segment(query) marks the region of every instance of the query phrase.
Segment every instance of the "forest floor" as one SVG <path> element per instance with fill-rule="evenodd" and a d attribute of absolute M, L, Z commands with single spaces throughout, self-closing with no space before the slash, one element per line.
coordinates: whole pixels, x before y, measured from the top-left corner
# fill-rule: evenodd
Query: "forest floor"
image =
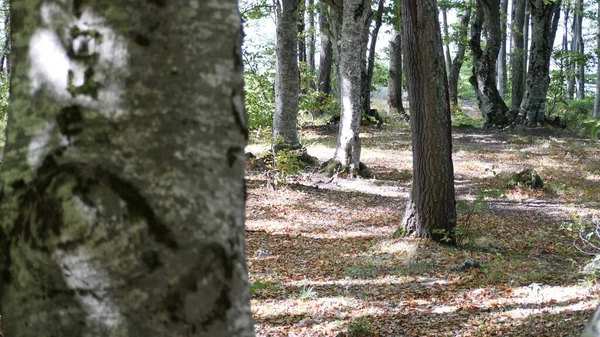
<path fill-rule="evenodd" d="M 455 180 L 459 213 L 458 220 L 464 240 L 460 248 L 445 247 L 426 240 L 393 239 L 392 235 L 401 221 L 410 189 L 412 165 L 409 127 L 385 125 L 383 129 L 367 128 L 362 129 L 362 159 L 374 173 L 373 179 L 326 178 L 310 172 L 282 178 L 274 189 L 266 174 L 257 170 L 248 170 L 247 227 L 247 251 L 256 331 L 259 336 L 578 336 L 599 301 L 594 279 L 581 273 L 581 269 L 590 259 L 575 248 L 573 242 L 576 225 L 589 224 L 600 209 L 600 149 L 596 142 L 573 136 L 564 131 L 541 129 L 506 131 L 459 128 L 453 131 Z M 336 126 L 303 128 L 302 140 L 309 153 L 323 162 L 333 156 L 337 133 Z M 535 190 L 525 187 L 507 188 L 507 172 L 518 172 L 526 168 L 536 169 L 544 181 L 544 188 Z M 457 269 L 468 257 L 476 260 L 482 266 L 461 271 Z M 247 149 L 256 154 L 267 149 L 264 144 L 256 143 Z"/>

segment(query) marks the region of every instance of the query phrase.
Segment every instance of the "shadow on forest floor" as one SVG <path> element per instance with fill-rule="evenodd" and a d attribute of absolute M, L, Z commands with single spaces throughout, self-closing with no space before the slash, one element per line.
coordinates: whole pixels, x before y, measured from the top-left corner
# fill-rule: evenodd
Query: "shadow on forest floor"
<path fill-rule="evenodd" d="M 574 214 L 586 219 L 597 214 L 600 203 L 600 151 L 590 141 L 555 131 L 527 130 L 519 132 L 470 129 L 454 129 L 454 160 L 458 201 L 472 202 L 481 190 L 501 190 L 500 198 L 486 198 L 486 206 L 475 211 L 466 225 L 466 210 L 459 211 L 458 223 L 465 229 L 465 248 L 448 248 L 424 240 L 392 239 L 392 234 L 401 220 L 410 188 L 411 172 L 410 134 L 407 129 L 390 127 L 382 130 L 363 129 L 363 160 L 373 171 L 375 179 L 348 180 L 340 177 L 326 184 L 312 173 L 292 177 L 273 191 L 260 172 L 248 172 L 247 230 L 249 270 L 253 293 L 252 307 L 258 336 L 336 336 L 358 320 L 371 327 L 371 336 L 578 336 L 596 304 L 596 292 L 591 281 L 578 273 L 586 258 L 573 247 L 571 233 L 565 224 L 572 223 Z M 305 128 L 303 138 L 309 153 L 324 162 L 333 154 L 336 130 Z M 536 169 L 544 180 L 544 190 L 508 189 L 502 173 L 525 169 Z M 456 269 L 467 257 L 477 260 L 483 266 L 462 272 Z"/>

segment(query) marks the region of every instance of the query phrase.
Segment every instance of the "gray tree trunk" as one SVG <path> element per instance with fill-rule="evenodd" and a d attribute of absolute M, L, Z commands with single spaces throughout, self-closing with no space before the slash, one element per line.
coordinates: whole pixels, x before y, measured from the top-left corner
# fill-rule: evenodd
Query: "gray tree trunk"
<path fill-rule="evenodd" d="M 273 145 L 275 150 L 286 148 L 301 148 L 297 131 L 297 122 L 299 101 L 300 85 L 300 78 L 298 66 L 298 59 L 297 40 L 298 33 L 297 28 L 298 12 L 300 0 L 276 0 L 276 65 L 275 88 L 275 107 L 273 129 Z"/>
<path fill-rule="evenodd" d="M 543 0 L 530 0 L 531 9 L 532 31 L 532 36 L 529 69 L 527 75 L 527 80 L 526 93 L 519 112 L 521 116 L 526 118 L 527 124 L 531 126 L 543 124 L 545 117 L 545 109 L 547 92 L 550 78 L 549 75 L 550 59 L 559 18 L 561 1 L 547 3 Z"/>
<path fill-rule="evenodd" d="M 576 66 L 576 97 L 581 100 L 585 98 L 585 62 L 584 57 L 585 49 L 584 51 L 583 27 L 584 7 L 583 0 L 578 0 L 576 3 L 576 15 L 574 19 L 574 26 L 575 26 L 573 31 L 575 40 L 574 43 L 577 61 Z"/>
<path fill-rule="evenodd" d="M 341 99 L 341 84 L 340 80 L 341 76 L 340 72 L 341 58 L 342 29 L 343 21 L 343 0 L 331 0 L 329 11 L 329 20 L 333 53 L 333 64 L 334 62 L 333 70 L 339 85 L 334 93 L 339 102 Z"/>
<path fill-rule="evenodd" d="M 529 46 L 530 26 L 530 20 L 531 16 L 530 12 L 531 8 L 529 0 L 525 0 L 526 4 L 525 15 L 523 30 L 523 64 L 524 70 L 523 75 L 524 73 L 523 80 L 523 87 L 526 88 L 527 75 L 528 69 Z M 519 108 L 520 110 L 520 105 Z"/>
<path fill-rule="evenodd" d="M 501 38 L 500 49 L 498 58 L 497 63 L 497 84 L 499 95 L 504 99 L 506 91 L 507 83 L 507 22 L 508 0 L 501 0 L 500 6 L 501 28 Z"/>
<path fill-rule="evenodd" d="M 449 93 L 450 101 L 455 104 L 458 104 L 458 82 L 460 77 L 460 73 L 464 60 L 466 49 L 466 42 L 471 15 L 471 6 L 467 6 L 463 11 L 458 32 L 458 38 L 456 42 L 457 46 L 457 52 L 450 68 L 449 81 Z"/>
<path fill-rule="evenodd" d="M 404 62 L 408 84 L 408 90 L 411 115 L 413 163 L 413 179 L 410 199 L 407 205 L 403 221 L 395 235 L 422 237 L 430 237 L 441 243 L 447 233 L 450 239 L 446 244 L 455 244 L 453 233 L 456 223 L 456 216 L 452 150 L 450 107 L 442 42 L 435 0 L 402 0 L 403 50 Z"/>
<path fill-rule="evenodd" d="M 359 131 L 362 114 L 362 103 L 361 98 L 363 82 L 363 75 L 365 67 L 366 47 L 364 41 L 365 25 L 371 14 L 370 0 L 344 0 L 343 9 L 343 21 L 341 41 L 340 68 L 341 102 L 341 116 L 336 150 L 333 160 L 349 167 L 351 174 L 359 170 L 361 145 L 359 135 Z"/>
<path fill-rule="evenodd" d="M 403 95 L 402 84 L 402 54 L 401 33 L 393 30 L 394 38 L 390 42 L 390 57 L 388 87 L 388 103 L 390 114 L 400 114 L 406 119 L 407 115 L 403 106 L 402 95 Z"/>
<path fill-rule="evenodd" d="M 309 66 L 309 70 L 314 73 L 316 69 L 315 58 L 316 49 L 315 26 L 315 7 L 314 0 L 307 0 L 308 26 L 308 47 L 307 54 L 308 52 L 307 58 Z"/>
<path fill-rule="evenodd" d="M 496 64 L 501 43 L 500 12 L 500 0 L 477 0 L 476 14 L 472 27 L 470 44 L 473 56 L 473 74 L 469 80 L 475 91 L 479 108 L 485 120 L 486 126 L 502 126 L 506 125 L 512 121 L 512 117 L 508 112 L 508 108 L 499 93 L 496 84 Z M 485 49 L 482 49 L 481 44 L 482 26 L 485 21 L 488 33 L 488 37 L 486 41 Z"/>
<path fill-rule="evenodd" d="M 107 0 L 68 3 L 34 0 L 11 2 L 14 62 L 8 136 L 0 180 L 0 299 L 5 336 L 16 337 L 116 337 L 165 336 L 254 337 L 249 301 L 244 232 L 244 149 L 248 133 L 245 119 L 241 51 L 242 30 L 236 0 L 177 1 Z"/>
<path fill-rule="evenodd" d="M 447 10 L 445 7 L 441 7 L 442 16 L 443 22 L 443 26 L 444 36 L 443 41 L 445 48 L 445 59 L 447 71 L 447 73 L 449 73 L 451 68 L 452 68 L 452 59 L 450 51 L 450 38 L 448 26 L 447 14 Z"/>
<path fill-rule="evenodd" d="M 526 52 L 523 48 L 525 43 L 523 27 L 524 27 L 525 17 L 526 0 L 513 0 L 513 13 L 512 30 L 513 52 L 511 56 L 511 104 L 510 111 L 518 111 L 524 94 L 524 77 L 525 71 L 524 63 Z"/>
<path fill-rule="evenodd" d="M 307 62 L 306 38 L 305 29 L 305 0 L 299 0 L 297 23 L 298 27 L 297 32 L 298 46 L 297 51 L 298 49 L 298 62 Z M 277 0 L 280 1 L 286 1 L 284 0 Z"/>
<path fill-rule="evenodd" d="M 333 53 L 329 20 L 329 6 L 320 5 L 321 9 L 319 17 L 320 35 L 320 59 L 319 68 L 318 89 L 322 97 L 331 94 L 331 75 L 333 59 Z"/>
<path fill-rule="evenodd" d="M 363 108 L 365 114 L 369 113 L 371 106 L 371 89 L 374 69 L 376 58 L 376 45 L 379 31 L 382 24 L 384 4 L 386 0 L 379 0 L 378 8 L 375 17 L 375 25 L 371 34 L 371 40 L 369 48 L 368 60 L 367 67 L 366 81 L 365 85 L 363 89 L 364 93 Z"/>

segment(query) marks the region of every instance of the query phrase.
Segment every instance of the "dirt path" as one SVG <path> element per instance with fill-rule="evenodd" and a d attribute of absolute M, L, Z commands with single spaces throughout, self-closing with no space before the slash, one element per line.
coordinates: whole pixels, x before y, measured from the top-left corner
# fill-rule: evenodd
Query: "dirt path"
<path fill-rule="evenodd" d="M 328 184 L 316 184 L 320 178 L 309 174 L 287 178 L 287 184 L 274 191 L 268 188 L 261 173 L 249 172 L 247 214 L 249 271 L 253 285 L 253 308 L 258 336 L 343 336 L 349 327 L 364 330 L 364 336 L 577 336 L 598 302 L 593 283 L 577 272 L 587 259 L 574 248 L 566 223 L 571 223 L 575 214 L 586 218 L 598 213 L 600 202 L 600 151 L 589 141 L 550 132 L 491 132 L 471 129 L 454 131 L 454 153 L 457 199 L 469 205 L 483 189 L 503 191 L 502 196 L 488 199 L 472 216 L 465 230 L 472 244 L 469 249 L 448 248 L 425 241 L 390 238 L 399 223 L 410 187 L 411 160 L 409 135 L 406 129 L 388 128 L 382 131 L 367 129 L 363 135 L 363 159 L 375 174 L 375 179 L 349 180 L 339 178 Z M 323 161 L 332 156 L 335 132 L 323 128 L 303 131 L 303 140 L 311 154 Z M 501 172 L 517 171 L 527 167 L 536 169 L 543 178 L 546 188 L 540 192 L 524 189 L 505 190 L 506 180 Z M 456 269 L 467 258 L 473 258 L 483 266 L 462 272 Z M 463 209 L 458 222 L 463 223 L 466 213 Z"/>

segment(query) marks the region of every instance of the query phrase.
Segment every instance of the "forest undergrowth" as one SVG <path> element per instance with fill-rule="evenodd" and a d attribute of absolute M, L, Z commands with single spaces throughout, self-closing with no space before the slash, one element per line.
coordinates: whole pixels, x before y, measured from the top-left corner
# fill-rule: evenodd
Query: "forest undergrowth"
<path fill-rule="evenodd" d="M 460 243 L 458 248 L 442 246 L 426 240 L 393 239 L 392 235 L 401 220 L 410 189 L 412 165 L 409 130 L 406 125 L 386 126 L 382 129 L 362 128 L 362 159 L 372 171 L 373 179 L 327 178 L 310 169 L 278 178 L 250 165 L 248 172 L 247 224 L 248 256 L 254 318 L 257 336 L 579 336 L 597 301 L 596 282 L 592 276 L 582 274 L 581 269 L 590 259 L 574 247 L 575 226 L 592 221 L 600 208 L 600 150 L 594 141 L 574 136 L 562 130 L 542 129 L 503 131 L 462 128 L 454 129 L 454 161 Z M 335 146 L 336 128 L 332 126 L 303 128 L 301 133 L 309 154 L 323 162 L 332 157 Z M 516 186 L 510 175 L 526 169 L 535 170 L 543 180 L 543 187 Z M 257 142 L 247 148 L 255 154 L 266 150 L 267 145 Z M 478 264 L 470 268 L 466 259 L 471 259 Z"/>

